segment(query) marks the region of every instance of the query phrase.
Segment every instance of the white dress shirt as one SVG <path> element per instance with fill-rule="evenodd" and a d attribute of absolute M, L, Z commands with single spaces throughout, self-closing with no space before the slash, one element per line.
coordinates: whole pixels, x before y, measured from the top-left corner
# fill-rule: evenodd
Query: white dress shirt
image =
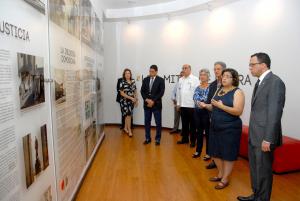
<path fill-rule="evenodd" d="M 259 80 L 259 86 L 261 84 L 263 80 L 266 76 L 267 74 L 271 72 L 271 70 L 268 70 L 264 72 L 259 78 L 260 82 Z"/>
<path fill-rule="evenodd" d="M 190 108 L 194 108 L 195 106 L 193 98 L 194 93 L 196 88 L 199 86 L 200 82 L 199 78 L 191 74 L 187 77 L 182 77 L 179 79 L 177 91 L 176 95 L 178 96 L 176 98 L 177 102 L 177 106 Z"/>

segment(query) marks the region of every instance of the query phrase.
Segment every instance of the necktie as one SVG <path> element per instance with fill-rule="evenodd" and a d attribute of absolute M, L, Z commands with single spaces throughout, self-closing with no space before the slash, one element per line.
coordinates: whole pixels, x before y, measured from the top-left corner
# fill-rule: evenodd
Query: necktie
<path fill-rule="evenodd" d="M 153 80 L 152 76 L 151 78 L 150 83 L 149 89 L 150 87 L 150 92 L 152 90 Z"/>
<path fill-rule="evenodd" d="M 258 79 L 255 85 L 253 93 L 253 97 L 254 97 L 257 91 L 258 85 L 259 87 L 260 80 Z"/>

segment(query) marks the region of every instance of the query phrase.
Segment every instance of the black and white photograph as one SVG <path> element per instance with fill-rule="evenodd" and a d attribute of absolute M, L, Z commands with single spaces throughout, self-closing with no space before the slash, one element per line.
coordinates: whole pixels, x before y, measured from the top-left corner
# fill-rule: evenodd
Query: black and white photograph
<path fill-rule="evenodd" d="M 45 3 L 43 1 L 39 0 L 23 0 L 29 4 L 37 10 L 43 14 L 45 14 Z"/>
<path fill-rule="evenodd" d="M 80 35 L 80 13 L 79 4 L 79 0 L 51 0 L 49 1 L 50 9 L 50 19 L 56 24 L 71 34 L 79 39 Z"/>
<path fill-rule="evenodd" d="M 93 13 L 92 8 L 91 2 L 88 0 L 82 0 L 81 3 L 81 38 L 84 43 L 91 47 L 93 46 L 92 33 L 94 31 L 92 27 L 95 23 L 91 21 L 95 21 L 91 18 L 93 18 L 92 13 Z"/>
<path fill-rule="evenodd" d="M 26 183 L 26 187 L 29 188 L 29 187 L 34 181 L 34 175 L 33 160 L 32 156 L 31 139 L 31 134 L 27 134 L 27 135 L 23 137 L 23 148 L 24 160 Z"/>
<path fill-rule="evenodd" d="M 96 14 L 95 21 L 95 35 L 94 50 L 98 52 L 98 53 L 102 55 L 103 53 L 103 22 L 99 19 L 97 15 Z"/>
<path fill-rule="evenodd" d="M 91 102 L 92 101 L 89 100 L 85 101 L 85 118 L 86 120 L 90 118 L 91 116 Z"/>
<path fill-rule="evenodd" d="M 49 162 L 48 147 L 48 141 L 47 132 L 47 128 L 46 124 L 41 127 L 41 137 L 42 149 L 43 165 L 43 170 L 44 170 L 49 166 Z"/>
<path fill-rule="evenodd" d="M 18 62 L 18 73 L 20 82 L 19 86 L 20 108 L 22 109 L 30 107 L 45 102 L 44 79 L 44 59 L 41 57 L 19 53 L 17 54 Z"/>
<path fill-rule="evenodd" d="M 62 103 L 66 101 L 66 89 L 65 74 L 65 70 L 61 69 L 54 69 L 54 73 L 55 91 L 55 99 L 57 104 L 58 104 Z"/>

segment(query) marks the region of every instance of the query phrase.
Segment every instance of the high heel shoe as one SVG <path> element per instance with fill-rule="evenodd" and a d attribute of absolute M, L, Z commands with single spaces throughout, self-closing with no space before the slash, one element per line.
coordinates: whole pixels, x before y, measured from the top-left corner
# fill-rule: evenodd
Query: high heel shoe
<path fill-rule="evenodd" d="M 131 131 L 130 133 L 128 133 L 129 138 L 130 137 L 133 137 L 133 135 Z"/>

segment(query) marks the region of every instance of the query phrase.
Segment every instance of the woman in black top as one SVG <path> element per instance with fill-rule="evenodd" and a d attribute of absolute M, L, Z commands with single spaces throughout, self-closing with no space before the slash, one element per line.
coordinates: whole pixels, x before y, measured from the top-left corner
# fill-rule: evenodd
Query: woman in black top
<path fill-rule="evenodd" d="M 120 101 L 122 116 L 125 117 L 125 122 L 124 131 L 131 137 L 132 137 L 131 124 L 131 117 L 133 113 L 133 109 L 135 105 L 136 107 L 138 102 L 136 91 L 136 86 L 135 82 L 132 78 L 131 70 L 126 68 L 123 72 L 123 78 L 119 86 L 121 98 Z"/>

